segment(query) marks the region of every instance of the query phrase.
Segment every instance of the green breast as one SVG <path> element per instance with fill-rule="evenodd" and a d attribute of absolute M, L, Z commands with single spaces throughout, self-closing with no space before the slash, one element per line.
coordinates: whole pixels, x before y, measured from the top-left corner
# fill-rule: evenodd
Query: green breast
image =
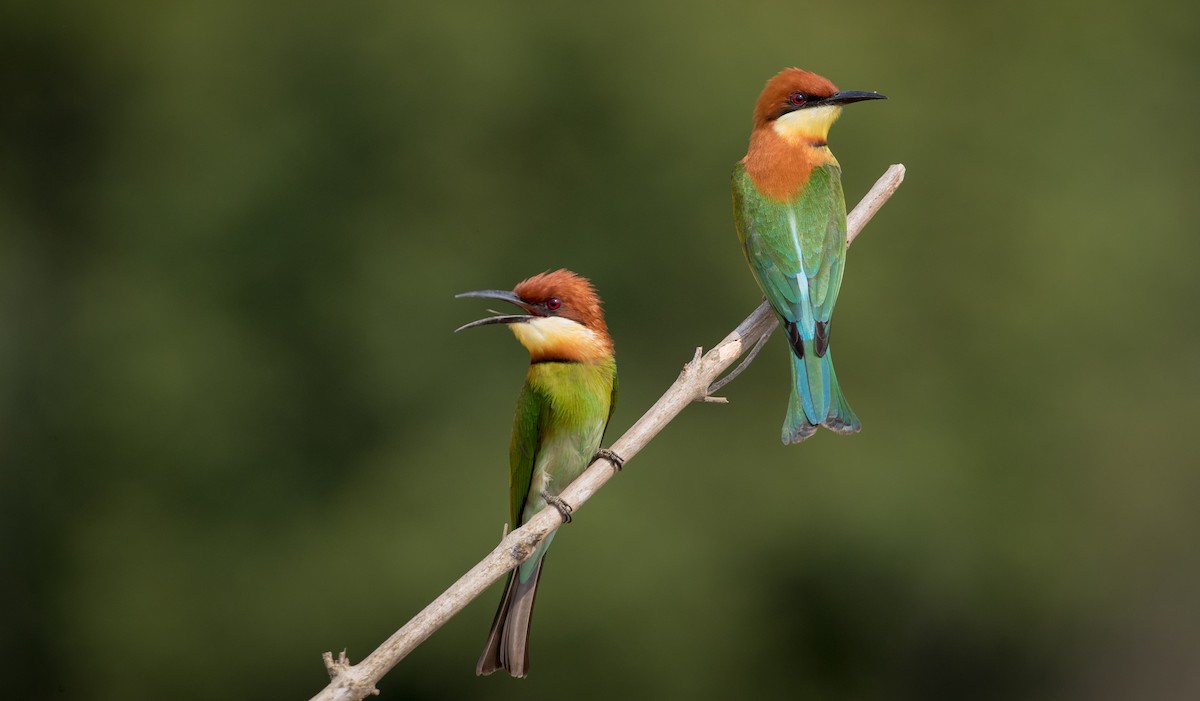
<path fill-rule="evenodd" d="M 545 397 L 549 405 L 550 419 L 559 428 L 571 428 L 592 424 L 598 419 L 606 419 L 609 413 L 613 383 L 616 371 L 615 362 L 611 360 L 603 363 L 545 362 L 531 365 L 528 376 L 529 384 Z"/>

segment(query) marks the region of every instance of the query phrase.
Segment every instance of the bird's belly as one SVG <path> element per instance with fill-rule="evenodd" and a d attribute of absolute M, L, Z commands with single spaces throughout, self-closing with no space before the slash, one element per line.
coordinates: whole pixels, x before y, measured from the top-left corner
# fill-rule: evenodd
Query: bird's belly
<path fill-rule="evenodd" d="M 600 446 L 605 423 L 601 421 L 594 426 L 580 430 L 559 432 L 546 438 L 539 450 L 531 481 L 530 490 L 522 520 L 526 521 L 546 506 L 543 494 L 556 496 L 584 471 Z"/>

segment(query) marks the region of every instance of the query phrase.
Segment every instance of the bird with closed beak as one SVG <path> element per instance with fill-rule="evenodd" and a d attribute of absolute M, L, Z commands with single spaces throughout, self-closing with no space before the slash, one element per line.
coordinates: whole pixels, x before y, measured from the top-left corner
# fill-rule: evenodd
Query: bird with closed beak
<path fill-rule="evenodd" d="M 751 272 L 784 328 L 791 351 L 792 389 L 781 437 L 784 444 L 798 443 L 813 435 L 819 425 L 842 434 L 858 432 L 862 425 L 840 389 L 830 354 L 831 317 L 840 290 L 846 256 L 846 211 L 839 164 L 828 146 L 828 132 L 846 104 L 886 98 L 876 92 L 842 91 L 824 77 L 798 68 L 787 68 L 770 79 L 756 102 L 748 152 L 734 167 L 732 181 L 735 227 Z"/>

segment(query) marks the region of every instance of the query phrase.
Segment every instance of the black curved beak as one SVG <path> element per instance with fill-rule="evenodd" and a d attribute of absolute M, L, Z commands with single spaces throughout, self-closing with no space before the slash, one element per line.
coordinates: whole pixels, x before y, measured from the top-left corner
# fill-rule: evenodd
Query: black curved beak
<path fill-rule="evenodd" d="M 481 290 L 467 292 L 455 295 L 456 298 L 480 298 L 501 300 L 515 305 L 529 312 L 529 307 L 511 291 L 499 290 Z M 499 315 L 487 317 L 464 325 L 456 329 L 455 332 L 477 327 L 495 324 L 507 324 L 527 322 L 537 317 L 527 314 L 525 315 Z"/>
<path fill-rule="evenodd" d="M 821 101 L 822 104 L 841 105 L 868 100 L 883 99 L 887 99 L 885 95 L 880 94 L 876 92 L 860 91 L 839 91 Z"/>

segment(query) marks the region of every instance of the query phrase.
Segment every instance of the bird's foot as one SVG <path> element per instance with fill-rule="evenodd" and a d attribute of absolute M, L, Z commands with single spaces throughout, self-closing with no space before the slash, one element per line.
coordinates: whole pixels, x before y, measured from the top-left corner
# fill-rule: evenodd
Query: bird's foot
<path fill-rule="evenodd" d="M 592 461 L 603 458 L 608 460 L 618 472 L 622 470 L 625 461 L 624 458 L 611 450 L 606 448 L 600 448 L 595 454 L 592 459 Z"/>
<path fill-rule="evenodd" d="M 572 516 L 573 508 L 563 500 L 557 496 L 542 492 L 542 498 L 548 504 L 556 509 L 560 514 L 564 524 L 572 522 Z"/>

